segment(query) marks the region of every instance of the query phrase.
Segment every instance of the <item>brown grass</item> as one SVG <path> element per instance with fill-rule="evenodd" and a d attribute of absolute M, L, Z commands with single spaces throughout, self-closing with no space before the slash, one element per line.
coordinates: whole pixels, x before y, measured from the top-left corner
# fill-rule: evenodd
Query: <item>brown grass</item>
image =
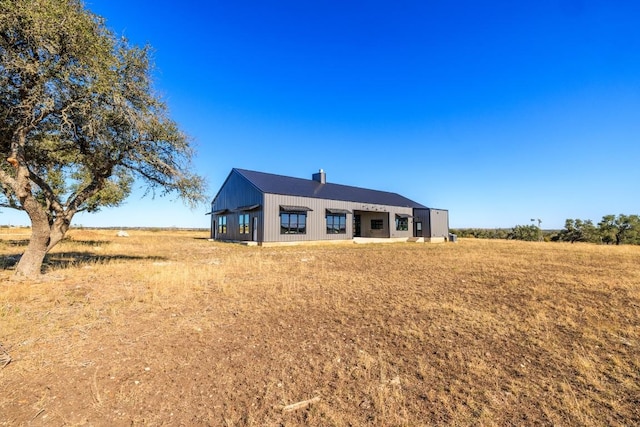
<path fill-rule="evenodd" d="M 474 240 L 461 239 L 457 244 L 324 245 L 265 248 L 208 242 L 206 232 L 130 231 L 131 238 L 115 238 L 115 231 L 75 230 L 47 259 L 47 274 L 38 282 L 14 283 L 11 269 L 0 270 L 0 343 L 11 363 L 0 369 L 0 425 L 107 425 L 142 424 L 254 426 L 305 425 L 341 426 L 492 425 L 639 425 L 640 417 L 640 247 Z M 0 255 L 20 254 L 25 237 L 0 232 Z M 296 409 L 288 405 L 312 399 Z M 4 256 L 0 266 L 13 263 Z"/>

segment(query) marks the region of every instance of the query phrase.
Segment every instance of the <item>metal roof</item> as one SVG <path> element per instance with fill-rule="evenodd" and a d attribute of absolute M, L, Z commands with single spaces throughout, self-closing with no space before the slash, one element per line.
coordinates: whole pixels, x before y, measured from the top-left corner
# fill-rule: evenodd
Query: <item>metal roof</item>
<path fill-rule="evenodd" d="M 248 180 L 259 190 L 264 193 L 315 198 L 333 200 L 348 201 L 352 202 L 424 209 L 428 208 L 396 193 L 387 192 L 329 183 L 323 184 L 313 180 L 290 177 L 260 172 L 234 168 L 233 170 Z"/>
<path fill-rule="evenodd" d="M 280 206 L 280 211 L 295 212 L 303 212 L 314 211 L 308 207 L 302 206 L 281 205 Z"/>

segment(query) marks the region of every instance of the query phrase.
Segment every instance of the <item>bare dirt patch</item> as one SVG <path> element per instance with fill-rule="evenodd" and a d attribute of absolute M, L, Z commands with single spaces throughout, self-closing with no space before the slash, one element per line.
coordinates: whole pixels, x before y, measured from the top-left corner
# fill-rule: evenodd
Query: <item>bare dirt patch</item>
<path fill-rule="evenodd" d="M 0 357 L 10 358 L 9 364 L 0 363 L 0 425 L 138 425 L 143 424 L 255 426 L 332 425 L 339 426 L 382 425 L 484 424 L 639 425 L 640 413 L 640 247 L 628 247 L 465 240 L 455 244 L 322 245 L 272 248 L 249 247 L 209 242 L 205 232 L 129 231 L 130 237 L 122 238 L 107 230 L 76 230 L 48 258 L 47 273 L 38 281 L 19 283 L 11 282 L 11 258 L 19 254 L 22 237 L 0 234 L 0 269 L 0 315 Z"/>

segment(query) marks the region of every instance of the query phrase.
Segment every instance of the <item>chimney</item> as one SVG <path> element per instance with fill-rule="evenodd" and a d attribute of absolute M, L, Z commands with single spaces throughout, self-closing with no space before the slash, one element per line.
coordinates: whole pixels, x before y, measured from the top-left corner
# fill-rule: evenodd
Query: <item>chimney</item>
<path fill-rule="evenodd" d="M 326 174 L 323 169 L 320 169 L 319 172 L 312 175 L 312 180 L 316 181 L 322 184 L 325 184 L 326 182 Z"/>

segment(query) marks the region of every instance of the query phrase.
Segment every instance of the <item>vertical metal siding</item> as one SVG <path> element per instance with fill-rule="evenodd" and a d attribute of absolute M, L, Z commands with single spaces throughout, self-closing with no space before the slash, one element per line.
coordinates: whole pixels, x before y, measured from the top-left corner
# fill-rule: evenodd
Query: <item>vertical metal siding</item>
<path fill-rule="evenodd" d="M 434 209 L 429 208 L 427 209 L 414 209 L 414 221 L 422 221 L 422 235 L 417 237 L 424 237 L 428 238 L 437 237 L 448 237 L 449 227 L 448 210 Z"/>
<path fill-rule="evenodd" d="M 430 214 L 429 209 L 414 209 L 414 222 L 422 222 L 422 232 L 418 232 L 418 234 L 414 237 L 431 237 Z"/>
<path fill-rule="evenodd" d="M 446 237 L 448 233 L 448 211 L 433 209 L 415 209 L 404 207 L 360 203 L 354 202 L 272 194 L 264 194 L 260 191 L 244 177 L 233 170 L 212 202 L 212 212 L 227 210 L 227 233 L 219 234 L 213 230 L 211 234 L 222 240 L 253 240 L 253 219 L 258 217 L 258 242 L 284 242 L 330 240 L 351 240 L 353 236 L 353 214 L 361 215 L 361 237 L 382 237 L 401 238 L 414 236 L 414 221 L 422 221 L 422 237 Z M 280 205 L 303 206 L 312 210 L 307 213 L 306 234 L 280 234 Z M 326 209 L 341 209 L 351 211 L 346 216 L 346 234 L 326 234 Z M 249 234 L 239 234 L 238 214 L 249 213 Z M 408 230 L 396 230 L 395 224 L 396 214 L 409 215 Z M 371 219 L 383 219 L 384 230 L 371 230 Z M 237 210 L 241 207 L 249 206 L 259 204 L 260 208 L 254 211 L 244 212 Z M 218 223 L 219 215 L 212 215 L 212 226 Z"/>
<path fill-rule="evenodd" d="M 220 211 L 226 209 L 230 211 L 225 214 L 227 217 L 227 233 L 223 234 L 216 234 L 217 238 L 223 240 L 237 240 L 248 241 L 252 240 L 252 233 L 253 217 L 258 217 L 258 225 L 259 229 L 258 238 L 260 242 L 262 238 L 261 232 L 263 221 L 263 217 L 261 209 L 264 204 L 262 193 L 243 177 L 234 171 L 229 176 L 218 193 L 212 204 L 212 212 Z M 245 213 L 249 214 L 250 225 L 248 234 L 240 234 L 238 217 L 240 213 Z M 248 206 L 260 203 L 261 207 L 260 210 L 245 212 L 237 211 L 241 207 Z M 215 218 L 216 223 L 220 215 L 216 215 L 212 214 Z"/>
<path fill-rule="evenodd" d="M 408 237 L 412 236 L 413 221 L 409 217 L 409 229 L 405 231 L 395 231 L 395 214 L 412 214 L 412 208 L 365 204 L 353 202 L 270 194 L 264 194 L 264 242 L 273 242 L 314 241 L 323 240 L 351 240 L 353 236 L 353 215 L 356 210 L 362 213 L 364 218 L 379 218 L 384 220 L 385 229 L 380 231 L 380 235 L 371 235 L 362 237 Z M 307 213 L 306 234 L 280 234 L 280 205 L 303 206 L 312 210 Z M 346 215 L 346 234 L 326 234 L 326 209 L 344 209 L 353 213 Z"/>
<path fill-rule="evenodd" d="M 347 214 L 346 223 L 346 234 L 326 234 L 326 208 L 351 210 L 349 202 L 337 201 L 303 197 L 269 194 L 265 194 L 265 211 L 264 242 L 273 242 L 309 241 L 320 240 L 339 240 L 352 239 L 353 235 L 352 218 L 352 214 Z M 280 205 L 299 206 L 303 206 L 312 210 L 307 212 L 306 234 L 280 234 Z"/>
<path fill-rule="evenodd" d="M 430 209 L 430 225 L 431 237 L 441 237 L 448 238 L 449 230 L 449 226 L 448 211 L 440 209 Z"/>

